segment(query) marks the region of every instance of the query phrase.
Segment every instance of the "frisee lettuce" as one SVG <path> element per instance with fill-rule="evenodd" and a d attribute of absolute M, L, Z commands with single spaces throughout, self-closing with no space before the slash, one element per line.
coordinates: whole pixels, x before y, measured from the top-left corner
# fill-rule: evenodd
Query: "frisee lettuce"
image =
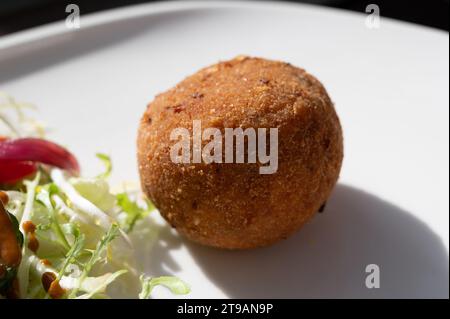
<path fill-rule="evenodd" d="M 52 273 L 65 293 L 61 298 L 109 298 L 109 289 L 112 284 L 127 292 L 130 281 L 140 286 L 133 288 L 131 297 L 149 298 L 155 286 L 163 286 L 169 289 L 175 294 L 187 294 L 190 288 L 178 278 L 168 276 L 149 278 L 140 272 L 132 257 L 133 245 L 128 235 L 138 231 L 135 226 L 140 222 L 144 223 L 146 217 L 156 207 L 135 188 L 123 183 L 120 191 L 111 191 L 108 181 L 113 169 L 112 161 L 108 155 L 99 152 L 96 157 L 104 164 L 104 171 L 94 178 L 76 177 L 68 177 L 61 169 L 41 167 L 32 180 L 25 180 L 10 188 L 1 190 L 7 192 L 9 199 L 6 208 L 10 214 L 18 233 L 18 241 L 22 247 L 22 261 L 17 269 L 8 269 L 8 274 L 16 274 L 19 282 L 19 293 L 21 298 L 49 298 L 49 294 L 43 286 L 42 278 L 45 273 Z M 45 125 L 27 115 L 27 109 L 36 109 L 32 104 L 21 102 L 0 91 L 0 135 L 10 138 L 27 137 L 45 137 Z M 24 233 L 23 224 L 28 221 L 32 222 L 36 227 L 35 235 L 39 242 L 39 248 L 35 253 L 28 248 L 29 234 Z M 12 280 L 3 278 L 0 282 L 0 294 Z"/>
<path fill-rule="evenodd" d="M 137 221 L 146 217 L 154 208 L 153 204 L 149 201 L 146 201 L 146 207 L 144 208 L 140 207 L 137 203 L 132 201 L 127 193 L 121 193 L 116 195 L 117 199 L 117 203 L 122 209 L 125 215 L 125 217 L 122 224 L 122 228 L 127 232 L 132 232 L 133 228 Z"/>
<path fill-rule="evenodd" d="M 143 288 L 139 296 L 140 299 L 148 299 L 151 295 L 154 288 L 158 286 L 163 286 L 167 288 L 174 294 L 181 295 L 188 294 L 190 291 L 190 287 L 184 282 L 176 277 L 171 276 L 167 276 L 155 277 L 153 278 L 142 275 L 140 279 Z"/>
<path fill-rule="evenodd" d="M 107 155 L 103 153 L 97 153 L 96 156 L 99 160 L 101 160 L 105 167 L 105 172 L 102 173 L 97 176 L 97 178 L 101 179 L 105 179 L 109 177 L 111 175 L 112 169 L 112 163 L 111 158 Z"/>
<path fill-rule="evenodd" d="M 92 270 L 93 266 L 103 258 L 102 254 L 106 249 L 111 242 L 118 236 L 119 232 L 118 226 L 116 224 L 112 224 L 111 227 L 105 235 L 101 238 L 87 263 L 84 265 L 84 269 L 79 279 L 79 285 L 77 288 L 73 289 L 71 293 L 71 297 L 76 297 L 78 291 L 84 280 Z"/>
<path fill-rule="evenodd" d="M 126 233 L 132 233 L 135 225 L 146 218 L 155 207 L 148 199 L 142 200 L 142 194 L 123 191 L 118 194 L 112 193 L 104 176 L 93 178 L 68 178 L 60 169 L 52 169 L 49 173 L 50 179 L 43 180 L 41 171 L 31 180 L 24 181 L 25 188 L 21 190 L 6 190 L 10 200 L 6 208 L 19 222 L 21 232 L 24 236 L 24 244 L 22 250 L 22 261 L 17 271 L 19 282 L 21 298 L 49 298 L 48 292 L 44 289 L 41 278 L 47 272 L 53 273 L 65 292 L 62 297 L 79 299 L 92 298 L 108 298 L 108 288 L 113 282 L 124 286 L 131 280 L 141 284 L 141 289 L 135 291 L 136 297 L 149 298 L 155 286 L 165 286 L 175 294 L 188 293 L 190 288 L 177 278 L 168 276 L 152 278 L 148 278 L 142 275 L 139 282 L 140 273 L 128 258 L 122 257 L 130 252 L 131 244 Z M 26 244 L 28 239 L 22 227 L 24 221 L 32 221 L 36 226 L 36 235 L 39 241 L 39 248 L 36 253 L 30 250 Z"/>

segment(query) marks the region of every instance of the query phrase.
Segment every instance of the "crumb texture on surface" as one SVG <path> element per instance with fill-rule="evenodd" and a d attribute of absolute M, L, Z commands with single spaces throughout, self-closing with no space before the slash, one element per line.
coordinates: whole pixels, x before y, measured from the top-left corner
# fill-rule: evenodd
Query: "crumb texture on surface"
<path fill-rule="evenodd" d="M 332 102 L 322 84 L 304 70 L 283 62 L 242 56 L 220 63 L 205 68 L 190 76 L 171 89 L 157 96 L 148 106 L 141 120 L 138 135 L 138 160 L 142 187 L 166 220 L 182 234 L 192 240 L 210 246 L 233 249 L 243 249 L 269 245 L 288 236 L 297 230 L 315 214 L 328 198 L 338 178 L 343 158 L 343 141 L 341 127 Z M 278 170 L 275 174 L 259 175 L 259 163 L 229 164 L 225 163 L 175 164 L 170 160 L 170 147 L 176 142 L 169 140 L 172 129 L 183 127 L 192 131 L 192 120 L 201 120 L 202 128 L 214 127 L 221 129 L 223 137 L 225 128 L 278 128 Z"/>

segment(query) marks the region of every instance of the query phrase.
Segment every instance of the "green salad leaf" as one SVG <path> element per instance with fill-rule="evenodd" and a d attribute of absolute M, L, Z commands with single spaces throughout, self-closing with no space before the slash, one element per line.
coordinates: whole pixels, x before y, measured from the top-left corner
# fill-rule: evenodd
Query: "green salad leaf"
<path fill-rule="evenodd" d="M 151 278 L 145 276 L 140 269 L 134 245 L 142 243 L 143 236 L 150 236 L 154 241 L 157 232 L 152 232 L 152 222 L 146 218 L 155 206 L 131 183 L 123 183 L 120 191 L 113 191 L 108 180 L 112 173 L 113 165 L 110 156 L 99 152 L 96 157 L 103 163 L 104 171 L 94 177 L 73 177 L 63 170 L 49 166 L 38 164 L 36 173 L 28 179 L 19 180 L 13 185 L 0 185 L 0 190 L 6 192 L 8 199 L 5 209 L 15 230 L 22 257 L 17 266 L 0 268 L 0 299 L 12 286 L 12 282 L 17 279 L 19 298 L 67 298 L 72 299 L 109 298 L 117 291 L 127 293 L 126 297 L 150 298 L 155 286 L 164 286 L 175 294 L 189 294 L 189 287 L 178 278 L 167 276 Z M 34 137 L 45 138 L 45 125 L 27 115 L 27 111 L 35 109 L 33 105 L 19 101 L 0 91 L 0 137 L 11 139 L 25 137 Z M 53 288 L 59 288 L 58 293 L 54 293 Z"/>
<path fill-rule="evenodd" d="M 164 276 L 151 278 L 143 276 L 141 276 L 140 279 L 142 283 L 142 290 L 138 297 L 141 299 L 148 299 L 151 295 L 154 288 L 158 286 L 163 286 L 167 288 L 174 294 L 180 295 L 189 294 L 190 290 L 189 286 L 184 282 L 176 277 L 170 276 Z"/>
<path fill-rule="evenodd" d="M 97 158 L 101 160 L 105 167 L 105 172 L 102 173 L 97 176 L 97 178 L 101 179 L 105 179 L 109 177 L 111 175 L 112 169 L 112 163 L 111 158 L 107 155 L 103 153 L 98 153 L 96 154 Z"/>
<path fill-rule="evenodd" d="M 121 193 L 117 195 L 117 202 L 125 214 L 126 216 L 123 223 L 123 229 L 127 232 L 132 231 L 134 226 L 138 220 L 145 218 L 154 208 L 153 204 L 149 201 L 147 201 L 147 207 L 141 208 L 137 203 L 132 201 L 127 193 Z"/>

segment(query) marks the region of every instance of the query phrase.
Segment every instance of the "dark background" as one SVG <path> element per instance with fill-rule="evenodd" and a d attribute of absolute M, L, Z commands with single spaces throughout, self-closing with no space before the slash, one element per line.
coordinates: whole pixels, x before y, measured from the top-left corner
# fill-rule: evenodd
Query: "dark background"
<path fill-rule="evenodd" d="M 85 14 L 108 9 L 134 4 L 149 2 L 154 2 L 147 0 L 71 0 L 67 1 L 61 0 L 0 0 L 0 36 L 58 20 L 62 20 L 65 16 L 65 8 L 67 4 L 74 3 L 80 7 L 81 14 Z M 370 0 L 366 1 L 354 0 L 292 0 L 288 2 L 310 3 L 355 11 L 364 12 L 367 5 L 373 3 L 379 5 L 381 16 L 389 17 L 449 31 L 449 0 L 412 1 L 404 0 Z"/>

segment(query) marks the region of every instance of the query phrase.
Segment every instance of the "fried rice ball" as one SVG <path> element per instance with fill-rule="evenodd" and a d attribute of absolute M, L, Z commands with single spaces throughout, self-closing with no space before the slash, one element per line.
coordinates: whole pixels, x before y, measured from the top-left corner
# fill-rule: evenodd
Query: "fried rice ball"
<path fill-rule="evenodd" d="M 270 245 L 291 235 L 309 220 L 325 203 L 338 179 L 343 157 L 343 139 L 340 123 L 331 100 L 320 82 L 304 70 L 286 63 L 258 58 L 240 56 L 234 59 L 207 67 L 190 76 L 171 89 L 157 96 L 149 105 L 141 120 L 137 139 L 139 171 L 143 190 L 154 203 L 164 218 L 180 233 L 191 240 L 209 246 L 231 249 L 246 249 Z M 196 163 L 176 164 L 171 161 L 170 148 L 175 142 L 169 138 L 171 131 L 179 127 L 188 128 L 192 132 L 193 120 L 201 120 L 203 129 L 209 127 L 219 128 L 223 135 L 224 128 L 278 128 L 278 170 L 273 174 L 259 174 L 260 163 Z"/>

